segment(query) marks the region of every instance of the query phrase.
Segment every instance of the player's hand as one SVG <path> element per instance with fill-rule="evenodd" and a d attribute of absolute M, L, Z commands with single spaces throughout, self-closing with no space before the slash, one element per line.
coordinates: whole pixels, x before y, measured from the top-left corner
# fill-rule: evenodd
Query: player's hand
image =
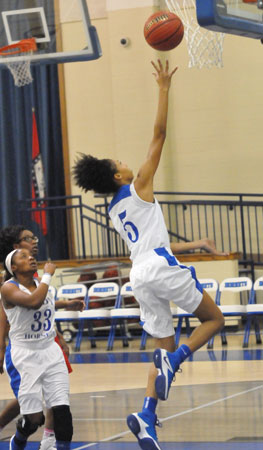
<path fill-rule="evenodd" d="M 178 67 L 175 67 L 170 73 L 169 70 L 169 63 L 167 59 L 164 68 L 162 63 L 159 58 L 157 63 L 150 61 L 153 66 L 155 70 L 155 72 L 153 73 L 160 88 L 165 89 L 169 89 L 171 82 L 172 77 L 176 71 L 177 71 Z"/>
<path fill-rule="evenodd" d="M 56 265 L 51 262 L 47 262 L 46 264 L 45 262 L 44 269 L 44 273 L 50 273 L 48 274 L 52 275 L 54 274 L 56 269 Z"/>
<path fill-rule="evenodd" d="M 215 241 L 211 240 L 207 238 L 205 238 L 201 240 L 201 245 L 200 247 L 207 252 L 218 256 L 225 256 L 229 255 L 229 253 L 223 252 L 219 252 L 216 248 Z"/>
<path fill-rule="evenodd" d="M 84 300 L 80 299 L 69 299 L 67 303 L 66 310 L 69 311 L 83 311 L 85 307 L 85 303 Z"/>

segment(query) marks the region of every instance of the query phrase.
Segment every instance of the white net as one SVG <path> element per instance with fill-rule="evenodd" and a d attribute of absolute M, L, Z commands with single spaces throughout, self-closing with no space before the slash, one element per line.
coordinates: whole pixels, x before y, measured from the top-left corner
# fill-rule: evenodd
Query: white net
<path fill-rule="evenodd" d="M 222 58 L 223 48 L 224 34 L 222 33 L 213 32 L 199 26 L 196 17 L 196 9 L 195 0 L 165 0 L 169 10 L 180 17 L 184 25 L 184 34 L 187 44 L 189 56 L 189 63 L 188 65 L 190 68 L 194 67 L 201 68 L 205 67 L 210 68 L 214 66 L 219 67 L 223 67 L 223 62 Z"/>
<path fill-rule="evenodd" d="M 0 55 L 1 63 L 4 63 L 11 72 L 14 79 L 14 82 L 17 87 L 21 87 L 31 83 L 33 80 L 31 73 L 31 61 L 30 56 L 33 52 L 37 50 L 36 42 L 34 38 L 28 38 L 13 44 L 5 46 L 0 48 Z M 4 62 L 5 58 L 8 58 L 8 61 Z"/>
<path fill-rule="evenodd" d="M 14 62 L 8 63 L 6 64 L 12 74 L 14 79 L 14 83 L 17 87 L 21 87 L 31 83 L 33 79 L 31 74 L 30 61 L 22 61 L 20 62 Z"/>

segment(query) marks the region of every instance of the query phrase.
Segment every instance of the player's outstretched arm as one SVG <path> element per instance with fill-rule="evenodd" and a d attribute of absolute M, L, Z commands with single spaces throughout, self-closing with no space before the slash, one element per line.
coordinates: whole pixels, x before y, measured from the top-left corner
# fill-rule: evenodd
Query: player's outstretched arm
<path fill-rule="evenodd" d="M 56 300 L 55 305 L 56 309 L 60 309 L 65 308 L 69 311 L 83 311 L 85 308 L 85 304 L 84 300 L 80 299 L 58 299 L 60 300 Z"/>
<path fill-rule="evenodd" d="M 169 64 L 167 60 L 164 67 L 159 59 L 157 63 L 151 62 L 155 70 L 154 74 L 159 88 L 159 96 L 157 112 L 154 127 L 154 131 L 152 141 L 151 141 L 146 160 L 141 167 L 134 183 L 136 191 L 143 200 L 152 202 L 153 198 L 153 178 L 158 167 L 166 135 L 168 108 L 168 96 L 172 77 L 176 71 L 177 67 L 171 71 L 169 69 Z"/>
<path fill-rule="evenodd" d="M 202 238 L 204 239 L 189 242 L 185 243 L 171 243 L 170 245 L 171 249 L 174 254 L 187 252 L 192 250 L 196 250 L 198 249 L 203 250 L 214 255 L 221 256 L 227 256 L 229 253 L 217 251 L 215 243 L 214 241 L 209 239 L 210 238 Z"/>

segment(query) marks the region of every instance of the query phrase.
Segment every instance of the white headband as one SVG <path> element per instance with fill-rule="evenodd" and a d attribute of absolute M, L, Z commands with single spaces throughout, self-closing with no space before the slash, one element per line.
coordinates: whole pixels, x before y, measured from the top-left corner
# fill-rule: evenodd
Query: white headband
<path fill-rule="evenodd" d="M 9 273 L 14 276 L 14 274 L 11 268 L 11 261 L 14 254 L 17 250 L 16 248 L 15 250 L 11 251 L 7 256 L 5 260 L 5 265 Z"/>

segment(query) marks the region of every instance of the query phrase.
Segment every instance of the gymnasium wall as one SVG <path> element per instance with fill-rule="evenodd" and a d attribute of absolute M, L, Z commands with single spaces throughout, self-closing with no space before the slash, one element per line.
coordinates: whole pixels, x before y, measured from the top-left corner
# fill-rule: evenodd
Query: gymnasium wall
<path fill-rule="evenodd" d="M 178 64 L 179 68 L 171 89 L 168 134 L 162 160 L 156 178 L 155 189 L 162 190 L 233 192 L 262 192 L 261 174 L 263 157 L 262 152 L 262 121 L 263 99 L 262 81 L 263 75 L 263 47 L 258 40 L 226 35 L 224 46 L 224 69 L 188 69 L 188 56 L 185 39 L 176 50 L 164 53 L 155 52 L 145 43 L 142 31 L 145 19 L 153 12 L 153 1 L 113 0 L 107 2 L 98 0 L 89 0 L 90 10 L 95 12 L 92 6 L 96 4 L 98 19 L 92 19 L 100 38 L 103 54 L 102 58 L 93 62 L 68 64 L 64 65 L 66 85 L 67 117 L 69 136 L 70 160 L 72 164 L 77 152 L 89 152 L 100 157 L 110 157 L 124 160 L 137 171 L 150 142 L 157 103 L 157 86 L 152 74 L 150 60 L 160 57 L 169 59 L 171 67 Z M 63 36 L 65 47 L 74 39 L 81 40 L 76 21 L 65 24 Z M 120 37 L 130 37 L 131 45 L 125 48 L 120 45 Z M 72 192 L 77 193 L 78 189 L 72 185 Z M 147 2 L 149 6 L 139 7 Z M 138 7 L 128 9 L 132 4 Z"/>
<path fill-rule="evenodd" d="M 78 152 L 85 152 L 101 157 L 119 159 L 127 163 L 137 172 L 147 151 L 151 139 L 157 103 L 158 89 L 152 73 L 151 60 L 168 58 L 171 66 L 178 65 L 179 69 L 174 78 L 170 93 L 168 135 L 155 183 L 155 190 L 184 191 L 242 192 L 262 193 L 262 127 L 263 91 L 261 87 L 263 75 L 263 47 L 258 40 L 226 35 L 224 45 L 224 69 L 189 69 L 187 48 L 185 39 L 177 49 L 165 53 L 153 51 L 146 43 L 143 36 L 144 22 L 155 9 L 154 5 L 159 2 L 152 0 L 88 0 L 93 22 L 97 29 L 104 55 L 97 61 L 64 64 L 70 166 L 72 166 Z M 84 41 L 77 20 L 63 24 L 63 47 L 68 49 L 74 40 Z M 84 203 L 93 203 L 93 194 L 83 194 Z M 127 36 L 130 40 L 129 47 L 122 47 L 119 40 Z M 72 194 L 80 194 L 79 189 L 71 183 Z"/>

